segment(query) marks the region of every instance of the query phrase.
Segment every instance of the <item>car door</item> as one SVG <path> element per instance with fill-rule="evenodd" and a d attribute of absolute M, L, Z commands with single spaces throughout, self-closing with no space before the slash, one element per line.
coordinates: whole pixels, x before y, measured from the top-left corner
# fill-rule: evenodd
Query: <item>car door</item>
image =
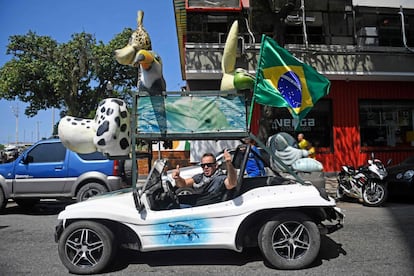
<path fill-rule="evenodd" d="M 60 142 L 56 142 L 52 143 L 41 143 L 35 146 L 26 152 L 23 159 L 16 165 L 15 176 L 13 188 L 14 195 L 19 195 L 54 194 L 58 194 L 62 192 L 66 179 L 67 171 L 67 167 L 65 162 L 67 150 Z"/>

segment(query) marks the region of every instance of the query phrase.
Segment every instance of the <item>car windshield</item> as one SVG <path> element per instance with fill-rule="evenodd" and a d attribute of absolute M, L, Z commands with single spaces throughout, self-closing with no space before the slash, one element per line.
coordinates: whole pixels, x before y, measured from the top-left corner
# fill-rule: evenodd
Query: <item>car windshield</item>
<path fill-rule="evenodd" d="M 163 174 L 167 164 L 167 161 L 164 159 L 158 159 L 154 161 L 154 164 L 146 180 L 143 188 L 143 192 L 144 192 L 152 187 L 157 184 L 161 182 L 162 173 Z"/>

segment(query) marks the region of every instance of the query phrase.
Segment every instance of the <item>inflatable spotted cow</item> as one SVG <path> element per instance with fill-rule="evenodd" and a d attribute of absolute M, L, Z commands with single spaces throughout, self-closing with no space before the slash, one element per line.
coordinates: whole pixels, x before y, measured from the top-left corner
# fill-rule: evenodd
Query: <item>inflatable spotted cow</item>
<path fill-rule="evenodd" d="M 78 118 L 70 116 L 66 116 L 60 120 L 58 128 L 59 137 L 64 145 L 72 151 L 80 153 L 90 153 L 98 151 L 112 157 L 129 155 L 130 149 L 130 116 L 125 102 L 116 98 L 108 98 L 101 101 L 98 106 L 95 119 L 88 119 Z"/>
<path fill-rule="evenodd" d="M 112 157 L 129 155 L 130 151 L 130 116 L 125 102 L 119 99 L 113 98 L 109 98 L 100 102 L 94 119 L 86 119 L 67 116 L 60 120 L 58 130 L 59 137 L 64 145 L 71 150 L 80 153 L 90 153 L 98 151 Z M 139 67 L 141 73 L 139 87 L 139 91 L 144 91 L 151 95 L 161 95 L 166 89 L 165 81 L 163 76 L 161 59 L 154 52 L 150 51 L 152 47 L 149 35 L 143 26 L 143 11 L 138 11 L 137 16 L 137 28 L 127 45 L 124 48 L 115 50 L 115 58 L 120 64 Z"/>

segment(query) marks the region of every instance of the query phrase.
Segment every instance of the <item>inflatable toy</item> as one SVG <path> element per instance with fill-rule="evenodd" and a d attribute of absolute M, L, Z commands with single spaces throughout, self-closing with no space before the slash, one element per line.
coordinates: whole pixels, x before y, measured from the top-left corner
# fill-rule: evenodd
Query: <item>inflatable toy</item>
<path fill-rule="evenodd" d="M 291 167 L 294 162 L 300 159 L 308 156 L 308 152 L 306 150 L 302 150 L 294 147 L 289 143 L 292 143 L 293 139 L 287 138 L 286 139 L 287 133 L 283 134 L 279 133 L 268 138 L 268 145 L 274 152 L 276 157 L 283 161 L 286 166 Z M 271 158 L 271 164 L 272 168 L 280 172 L 286 172 L 286 170 L 280 163 L 276 161 Z"/>
<path fill-rule="evenodd" d="M 71 150 L 80 153 L 90 153 L 99 151 L 111 157 L 124 156 L 129 155 L 130 151 L 130 115 L 125 102 L 119 99 L 113 98 L 108 98 L 101 101 L 98 106 L 94 119 L 88 119 L 66 116 L 60 120 L 58 128 L 58 134 L 63 144 Z M 115 51 L 115 58 L 120 64 L 140 67 L 140 80 L 137 89 L 141 92 L 147 93 L 151 96 L 160 95 L 166 90 L 166 84 L 163 76 L 161 59 L 156 53 L 151 51 L 152 47 L 150 37 L 142 25 L 144 12 L 138 10 L 137 17 L 137 21 L 138 25 L 136 30 L 132 35 L 127 45 L 123 48 Z"/>
<path fill-rule="evenodd" d="M 140 80 L 138 89 L 140 92 L 144 91 L 148 92 L 150 96 L 162 95 L 162 91 L 166 91 L 166 84 L 165 80 L 163 76 L 162 67 L 162 62 L 160 56 L 154 52 L 145 50 L 140 50 L 137 54 L 137 61 L 140 66 Z"/>
<path fill-rule="evenodd" d="M 99 151 L 109 156 L 124 156 L 129 154 L 130 148 L 130 116 L 125 102 L 119 99 L 113 98 L 107 98 L 100 102 L 94 119 L 86 119 L 69 116 L 64 117 L 59 121 L 58 132 L 59 138 L 66 147 L 75 152 L 84 154 Z"/>
<path fill-rule="evenodd" d="M 221 65 L 223 73 L 221 83 L 220 90 L 224 91 L 237 89 L 238 90 L 252 89 L 254 85 L 255 81 L 255 77 L 242 68 L 236 68 L 237 45 L 238 41 L 238 21 L 234 21 L 230 29 L 225 43 Z"/>
<path fill-rule="evenodd" d="M 276 157 L 277 157 L 284 162 L 284 164 L 296 171 L 307 172 L 319 172 L 323 170 L 323 165 L 315 159 L 311 158 L 307 158 L 309 155 L 309 151 L 302 149 L 298 149 L 296 140 L 289 134 L 284 132 L 281 132 L 269 137 L 267 144 L 274 152 Z M 281 165 L 280 163 L 275 160 L 271 160 L 271 164 L 272 168 L 280 172 L 286 172 L 286 168 Z"/>
<path fill-rule="evenodd" d="M 139 50 L 143 49 L 148 50 L 152 50 L 151 40 L 149 35 L 143 26 L 143 21 L 144 13 L 140 9 L 137 13 L 137 26 L 136 30 L 132 33 L 131 37 L 128 43 L 124 48 L 115 50 L 115 57 L 118 62 L 123 65 L 127 65 L 136 66 L 138 65 L 137 58 Z"/>

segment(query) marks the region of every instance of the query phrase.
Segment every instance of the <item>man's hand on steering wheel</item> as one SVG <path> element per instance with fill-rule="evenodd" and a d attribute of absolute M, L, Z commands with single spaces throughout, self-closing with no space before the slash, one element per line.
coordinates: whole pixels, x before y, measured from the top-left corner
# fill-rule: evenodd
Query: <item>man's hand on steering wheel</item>
<path fill-rule="evenodd" d="M 177 194 L 176 194 L 173 186 L 172 185 L 171 181 L 167 180 L 163 181 L 165 184 L 162 186 L 165 187 L 166 191 L 165 191 L 170 199 L 174 202 L 173 203 L 179 206 L 179 200 Z"/>

